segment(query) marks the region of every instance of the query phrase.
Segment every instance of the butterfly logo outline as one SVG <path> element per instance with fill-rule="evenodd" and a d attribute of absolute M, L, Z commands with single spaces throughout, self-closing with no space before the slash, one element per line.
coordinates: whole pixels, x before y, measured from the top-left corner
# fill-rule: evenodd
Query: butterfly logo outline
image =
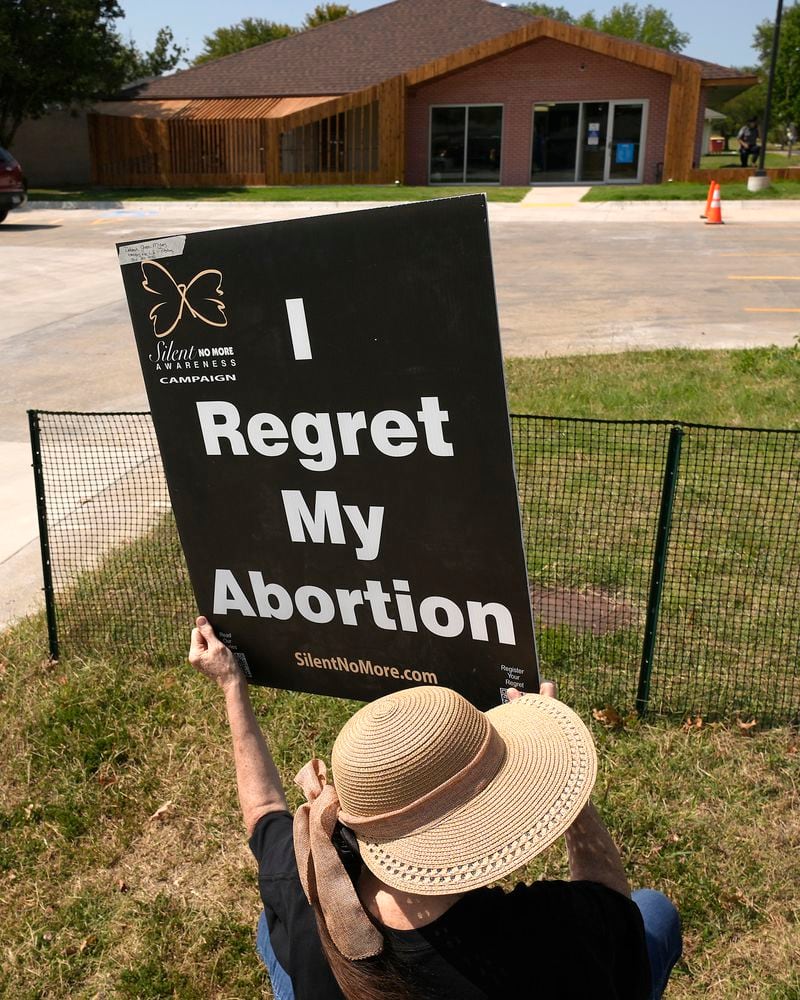
<path fill-rule="evenodd" d="M 215 268 L 208 268 L 199 272 L 187 283 L 176 282 L 172 275 L 162 264 L 154 260 L 146 260 L 141 262 L 143 280 L 142 287 L 148 293 L 159 296 L 162 300 L 153 305 L 148 315 L 153 324 L 153 332 L 157 338 L 162 338 L 171 334 L 177 327 L 183 317 L 185 309 L 194 318 L 209 326 L 220 328 L 226 327 L 228 322 L 225 312 L 225 303 L 219 298 L 211 297 L 225 295 L 222 286 L 223 276 L 221 271 Z M 162 311 L 176 295 L 178 300 L 176 317 L 168 327 L 159 331 L 159 322 L 166 314 Z M 200 307 L 200 303 L 211 303 L 218 314 L 209 316 Z M 195 294 L 194 301 L 190 301 L 190 293 L 193 287 L 198 291 L 207 291 L 200 299 Z M 210 289 L 203 289 L 202 285 L 207 285 L 211 279 Z"/>

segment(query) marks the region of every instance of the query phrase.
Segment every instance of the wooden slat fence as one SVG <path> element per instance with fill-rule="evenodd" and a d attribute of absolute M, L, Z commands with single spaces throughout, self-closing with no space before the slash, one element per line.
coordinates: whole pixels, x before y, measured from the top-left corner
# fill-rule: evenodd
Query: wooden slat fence
<path fill-rule="evenodd" d="M 276 184 L 374 184 L 402 182 L 404 178 L 404 109 L 405 79 L 400 75 L 381 84 L 289 115 L 269 123 L 275 134 L 273 170 Z"/>
<path fill-rule="evenodd" d="M 93 115 L 88 118 L 94 183 L 112 187 L 183 187 L 263 185 L 266 181 L 266 129 L 263 120 L 207 120 L 151 119 L 116 116 Z"/>
<path fill-rule="evenodd" d="M 282 118 L 244 119 L 163 119 L 102 115 L 88 116 L 94 183 L 110 187 L 181 187 L 369 183 L 390 183 L 403 178 L 403 82 L 401 77 L 379 86 L 292 113 Z"/>
<path fill-rule="evenodd" d="M 716 169 L 691 169 L 683 179 L 698 182 L 708 183 L 713 179 L 721 184 L 728 183 L 744 183 L 754 172 L 754 168 L 743 168 L 734 166 Z M 773 180 L 800 180 L 800 166 L 788 168 L 766 168 L 766 175 Z M 735 150 L 730 156 L 737 156 Z"/>
<path fill-rule="evenodd" d="M 165 122 L 157 119 L 92 115 L 88 115 L 88 123 L 92 165 L 92 179 L 94 183 L 107 186 L 169 186 L 171 180 L 168 160 L 165 156 Z"/>

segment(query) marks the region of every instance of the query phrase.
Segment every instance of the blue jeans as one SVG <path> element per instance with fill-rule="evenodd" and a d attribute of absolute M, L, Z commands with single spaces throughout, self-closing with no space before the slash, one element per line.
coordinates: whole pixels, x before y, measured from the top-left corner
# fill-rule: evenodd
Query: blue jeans
<path fill-rule="evenodd" d="M 680 921 L 677 909 L 663 893 L 649 889 L 641 889 L 633 892 L 632 897 L 643 917 L 645 936 L 651 969 L 651 1000 L 660 1000 L 665 989 L 672 969 L 682 952 L 682 941 Z M 278 962 L 271 945 L 265 914 L 262 910 L 257 927 L 257 950 L 269 973 L 275 1000 L 294 1000 L 294 992 L 290 977 Z"/>
<path fill-rule="evenodd" d="M 293 986 L 290 977 L 279 963 L 272 948 L 265 914 L 263 909 L 258 922 L 256 946 L 258 952 L 268 971 L 275 1000 L 294 1000 Z"/>
<path fill-rule="evenodd" d="M 651 967 L 651 1000 L 660 1000 L 665 989 L 672 969 L 682 953 L 682 938 L 679 914 L 672 902 L 662 893 L 651 889 L 640 889 L 633 892 L 632 899 L 638 907 L 643 917 L 646 943 Z"/>

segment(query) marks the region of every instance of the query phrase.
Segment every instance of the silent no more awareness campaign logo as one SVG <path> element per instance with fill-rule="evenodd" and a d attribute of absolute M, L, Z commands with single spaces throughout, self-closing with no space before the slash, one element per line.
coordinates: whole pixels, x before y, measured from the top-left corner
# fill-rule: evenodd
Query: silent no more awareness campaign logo
<path fill-rule="evenodd" d="M 140 263 L 143 277 L 142 286 L 145 291 L 160 298 L 149 311 L 149 318 L 152 322 L 154 335 L 158 338 L 169 336 L 178 326 L 184 316 L 185 310 L 192 317 L 211 327 L 224 328 L 228 322 L 222 297 L 224 293 L 222 286 L 223 276 L 219 269 L 209 268 L 200 271 L 187 283 L 176 282 L 166 267 L 154 260 L 145 260 Z"/>
<path fill-rule="evenodd" d="M 228 326 L 223 286 L 223 274 L 218 268 L 207 268 L 199 272 L 187 283 L 177 282 L 164 265 L 155 260 L 149 259 L 141 262 L 142 287 L 147 293 L 159 297 L 148 313 L 157 342 L 155 351 L 148 356 L 160 383 L 164 385 L 192 385 L 198 383 L 238 381 L 233 370 L 237 365 L 234 348 L 229 345 L 218 345 L 177 347 L 174 340 L 165 341 L 187 317 L 213 328 L 224 328 Z"/>

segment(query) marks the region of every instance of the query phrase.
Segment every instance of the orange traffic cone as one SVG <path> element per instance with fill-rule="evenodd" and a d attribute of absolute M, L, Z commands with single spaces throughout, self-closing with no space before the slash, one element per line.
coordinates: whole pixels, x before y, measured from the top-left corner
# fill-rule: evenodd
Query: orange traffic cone
<path fill-rule="evenodd" d="M 705 219 L 708 218 L 708 214 L 711 204 L 713 196 L 715 185 L 716 183 L 713 179 L 710 183 L 707 195 L 707 198 L 704 211 L 700 216 L 701 219 Z"/>
<path fill-rule="evenodd" d="M 721 195 L 720 186 L 717 182 L 714 187 L 714 190 L 705 225 L 714 225 L 723 224 L 721 209 Z"/>

